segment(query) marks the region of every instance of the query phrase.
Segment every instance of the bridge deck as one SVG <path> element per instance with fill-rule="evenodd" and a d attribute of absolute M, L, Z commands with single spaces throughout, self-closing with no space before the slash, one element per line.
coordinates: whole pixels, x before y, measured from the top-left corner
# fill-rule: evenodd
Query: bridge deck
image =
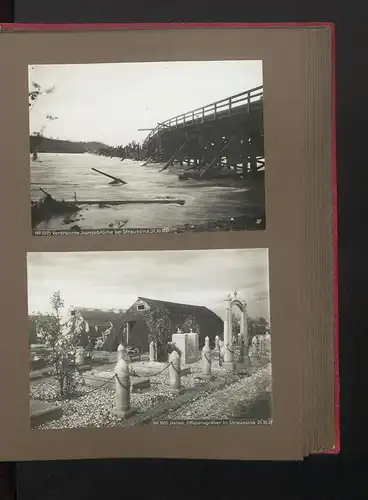
<path fill-rule="evenodd" d="M 158 125 L 154 130 L 152 130 L 143 143 L 143 147 L 160 135 L 180 129 L 186 129 L 196 127 L 202 127 L 222 119 L 231 119 L 234 117 L 253 115 L 255 112 L 263 110 L 263 86 L 255 88 L 229 97 L 218 101 L 166 120 Z"/>

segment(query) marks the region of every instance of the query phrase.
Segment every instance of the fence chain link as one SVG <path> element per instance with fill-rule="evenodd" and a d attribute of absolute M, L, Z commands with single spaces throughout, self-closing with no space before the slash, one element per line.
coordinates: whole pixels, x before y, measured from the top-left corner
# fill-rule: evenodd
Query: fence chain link
<path fill-rule="evenodd" d="M 133 376 L 140 378 L 153 378 L 161 374 L 167 369 L 169 368 L 169 366 L 173 363 L 169 362 L 163 369 L 156 373 L 151 375 L 147 374 L 148 375 L 140 375 L 134 371 L 135 370 L 129 372 L 130 375 Z"/>
<path fill-rule="evenodd" d="M 177 369 L 173 363 L 171 361 L 169 364 L 170 367 L 170 365 L 173 366 L 174 369 L 176 373 L 180 375 L 181 373 L 181 371 L 180 366 L 178 371 Z"/>
<path fill-rule="evenodd" d="M 124 389 L 129 392 L 130 390 L 130 386 L 126 386 L 122 383 L 117 374 L 115 374 L 114 377 L 118 382 L 120 386 Z"/>
<path fill-rule="evenodd" d="M 207 362 L 211 364 L 212 360 L 212 358 L 208 358 L 207 354 L 203 353 L 204 354 L 204 358 L 205 358 Z"/>
<path fill-rule="evenodd" d="M 99 390 L 105 386 L 109 383 L 115 378 L 115 373 L 111 378 L 104 382 L 99 386 L 78 396 L 73 397 L 72 399 L 79 399 L 90 394 Z M 85 381 L 83 385 L 87 385 L 85 383 Z"/>

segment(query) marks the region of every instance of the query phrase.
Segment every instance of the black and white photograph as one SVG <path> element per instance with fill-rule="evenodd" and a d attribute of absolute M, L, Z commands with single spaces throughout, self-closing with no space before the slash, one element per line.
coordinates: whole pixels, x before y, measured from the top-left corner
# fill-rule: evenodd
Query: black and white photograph
<path fill-rule="evenodd" d="M 32 252 L 27 255 L 29 348 L 30 422 L 31 429 L 43 430 L 73 428 L 120 427 L 143 425 L 272 425 L 272 397 L 271 328 L 269 296 L 268 249 L 246 249 L 86 252 Z"/>
<path fill-rule="evenodd" d="M 260 60 L 226 60 L 222 61 L 186 61 L 32 65 L 28 68 L 31 216 L 33 235 L 168 233 L 264 230 L 266 226 L 265 195 L 265 165 L 263 111 L 263 66 Z"/>

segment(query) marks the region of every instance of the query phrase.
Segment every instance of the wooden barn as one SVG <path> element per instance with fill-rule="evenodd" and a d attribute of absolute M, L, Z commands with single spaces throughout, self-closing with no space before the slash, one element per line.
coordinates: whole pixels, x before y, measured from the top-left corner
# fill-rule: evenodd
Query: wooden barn
<path fill-rule="evenodd" d="M 89 308 L 76 308 L 85 322 L 85 326 L 83 335 L 82 344 L 86 346 L 89 337 L 93 342 L 102 337 L 105 332 L 120 325 L 122 316 L 124 315 L 125 310 L 105 310 Z"/>
<path fill-rule="evenodd" d="M 126 311 L 120 318 L 120 323 L 114 327 L 106 337 L 102 350 L 115 351 L 120 344 L 137 347 L 141 353 L 148 352 L 150 339 L 156 339 L 158 343 L 163 345 L 170 341 L 172 334 L 176 332 L 179 327 L 185 333 L 191 330 L 199 334 L 200 347 L 204 346 L 204 340 L 207 335 L 213 342 L 216 335 L 223 335 L 223 320 L 211 310 L 204 306 L 184 304 L 158 300 L 144 297 L 139 297 Z"/>

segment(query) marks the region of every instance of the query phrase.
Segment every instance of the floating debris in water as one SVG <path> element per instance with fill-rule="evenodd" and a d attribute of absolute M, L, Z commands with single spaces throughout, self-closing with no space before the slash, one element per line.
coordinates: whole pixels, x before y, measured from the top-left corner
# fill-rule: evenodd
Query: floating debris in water
<path fill-rule="evenodd" d="M 58 216 L 77 213 L 81 208 L 75 203 L 71 202 L 67 202 L 64 200 L 57 200 L 44 190 L 41 187 L 40 190 L 44 193 L 44 197 L 37 201 L 32 201 L 31 205 L 31 209 L 32 227 L 36 227 L 39 223 L 47 220 L 54 216 Z"/>

